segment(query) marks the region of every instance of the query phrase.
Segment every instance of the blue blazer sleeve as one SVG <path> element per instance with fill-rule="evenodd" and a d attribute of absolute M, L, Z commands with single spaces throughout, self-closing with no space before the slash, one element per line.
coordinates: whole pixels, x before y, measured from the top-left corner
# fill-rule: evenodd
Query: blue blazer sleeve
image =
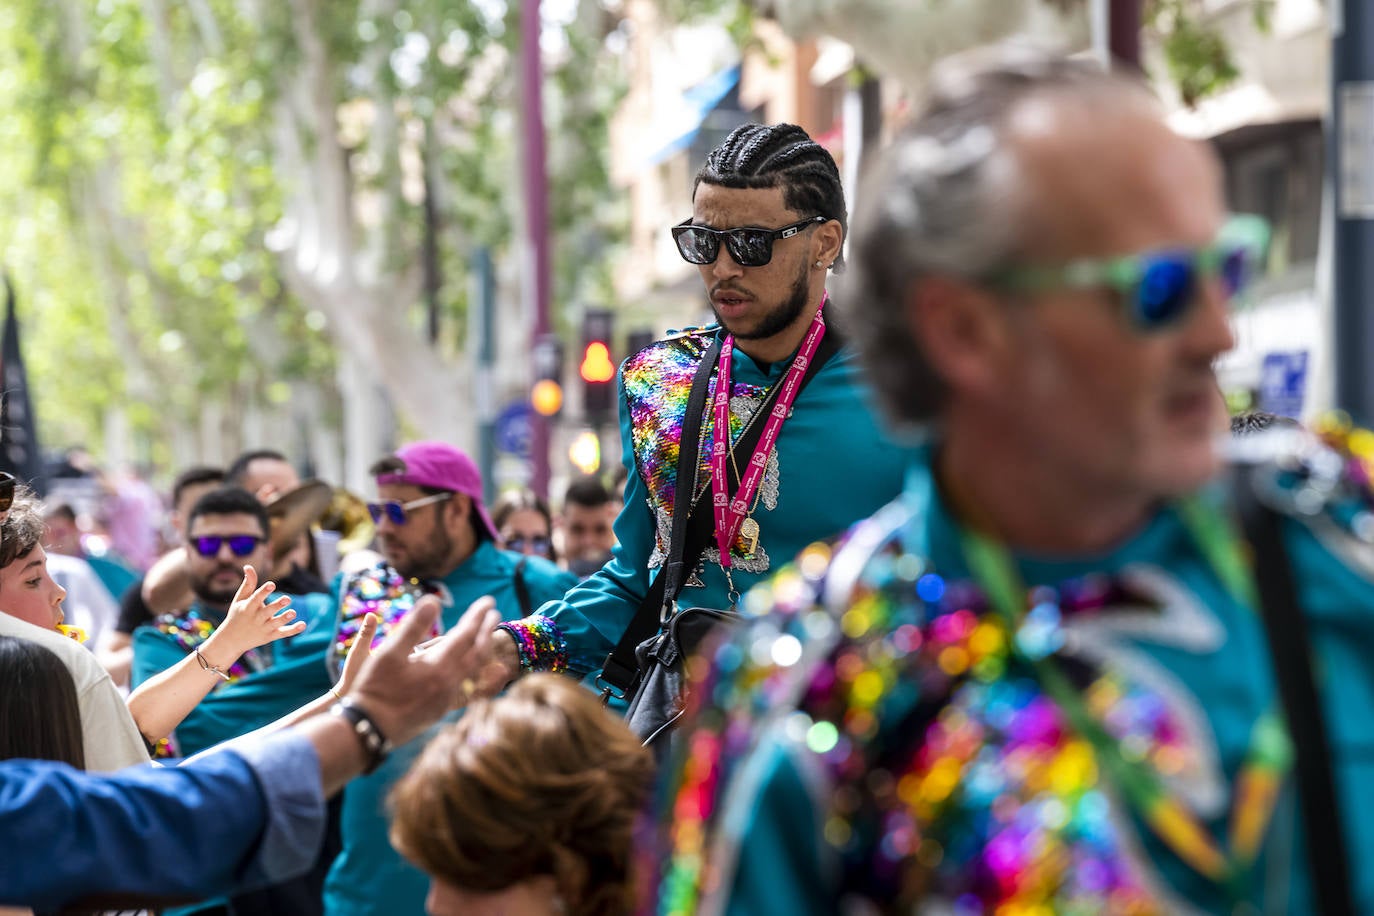
<path fill-rule="evenodd" d="M 0 858 L 0 904 L 27 905 L 46 911 L 92 895 L 138 895 L 167 900 L 195 900 L 278 881 L 308 869 L 318 850 L 325 820 L 318 763 L 311 743 L 294 734 L 204 756 L 179 768 L 135 767 L 112 774 L 89 774 L 49 761 L 7 761 L 0 764 L 0 842 L 7 851 Z"/>

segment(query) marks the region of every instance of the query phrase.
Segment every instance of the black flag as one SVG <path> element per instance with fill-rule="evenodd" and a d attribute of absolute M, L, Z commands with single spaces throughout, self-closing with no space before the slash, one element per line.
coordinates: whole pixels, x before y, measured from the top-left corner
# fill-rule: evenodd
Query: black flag
<path fill-rule="evenodd" d="M 3 392 L 0 396 L 0 469 L 7 470 L 20 480 L 26 482 L 41 495 L 45 492 L 42 458 L 39 447 L 26 374 L 20 350 L 19 329 L 16 317 L 16 295 L 13 283 L 7 273 L 4 278 L 7 291 L 7 300 L 2 341 L 0 345 L 0 384 Z"/>

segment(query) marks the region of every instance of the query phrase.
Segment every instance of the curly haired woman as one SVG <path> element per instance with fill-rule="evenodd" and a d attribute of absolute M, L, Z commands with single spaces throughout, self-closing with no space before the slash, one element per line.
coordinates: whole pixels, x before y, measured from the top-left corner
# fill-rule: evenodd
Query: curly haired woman
<path fill-rule="evenodd" d="M 590 693 L 570 680 L 551 675 L 531 675 L 494 700 L 474 702 L 462 719 L 433 740 L 393 794 L 392 844 L 433 878 L 427 908 L 431 915 L 466 914 L 617 916 L 630 910 L 628 866 L 632 830 L 652 783 L 652 759 L 636 737 Z"/>

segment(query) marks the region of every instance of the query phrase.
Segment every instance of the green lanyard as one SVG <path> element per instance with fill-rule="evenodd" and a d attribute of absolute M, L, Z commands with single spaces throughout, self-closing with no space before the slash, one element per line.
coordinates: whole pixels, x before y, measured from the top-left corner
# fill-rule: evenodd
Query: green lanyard
<path fill-rule="evenodd" d="M 1294 758 L 1291 741 L 1280 717 L 1272 710 L 1259 718 L 1254 726 L 1246 758 L 1236 782 L 1230 827 L 1230 851 L 1223 850 L 1190 808 L 1163 785 L 1156 771 L 1142 761 L 1126 758 L 1117 742 L 1088 710 L 1081 696 L 1051 657 L 1033 658 L 1017 649 L 1012 639 L 1013 652 L 1034 671 L 1037 680 L 1077 733 L 1091 743 L 1100 766 L 1153 832 L 1189 866 L 1239 898 L 1243 880 L 1255 859 L 1272 816 L 1283 780 Z M 1225 518 L 1194 497 L 1174 504 L 1182 520 L 1232 597 L 1254 613 L 1258 597 L 1241 542 Z M 992 605 L 1014 634 L 1026 613 L 1026 589 L 1006 547 L 971 530 L 962 530 L 962 546 L 967 563 Z"/>

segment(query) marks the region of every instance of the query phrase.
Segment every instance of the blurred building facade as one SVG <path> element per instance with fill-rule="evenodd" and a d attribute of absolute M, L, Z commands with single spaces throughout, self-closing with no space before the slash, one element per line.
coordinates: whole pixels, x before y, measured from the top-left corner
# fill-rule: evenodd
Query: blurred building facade
<path fill-rule="evenodd" d="M 1231 87 L 1189 109 L 1162 87 L 1172 108 L 1171 121 L 1180 132 L 1213 142 L 1225 165 L 1228 203 L 1235 212 L 1257 213 L 1268 220 L 1274 233 L 1264 274 L 1233 318 L 1238 346 L 1219 361 L 1218 372 L 1223 387 L 1237 407 L 1245 404 L 1307 416 L 1330 407 L 1334 400 L 1329 243 L 1324 206 L 1327 163 L 1324 126 L 1330 103 L 1331 34 L 1325 5 L 1318 0 L 1275 0 L 1267 29 L 1258 26 L 1250 3 L 1212 2 L 1213 21 L 1226 37 L 1241 75 Z M 1151 69 L 1164 72 L 1156 51 Z"/>
<path fill-rule="evenodd" d="M 844 175 L 851 206 L 864 152 L 876 149 L 907 113 L 922 68 L 945 53 L 1009 34 L 1057 35 L 1063 44 L 1087 50 L 1086 3 L 1076 19 L 1061 17 L 1060 5 L 1023 3 L 1003 22 L 960 14 L 944 36 L 926 33 L 901 72 L 904 79 L 861 77 L 862 50 L 831 37 L 791 37 L 773 20 L 758 20 L 750 49 L 741 55 L 724 25 L 675 26 L 663 21 L 653 0 L 629 0 L 631 88 L 613 127 L 613 172 L 631 200 L 630 244 L 620 287 L 626 328 L 661 334 L 666 329 L 711 320 L 696 271 L 679 259 L 667 229 L 691 214 L 691 178 L 705 155 L 731 128 L 745 121 L 798 123 L 834 153 Z M 1218 365 L 1222 384 L 1237 405 L 1264 401 L 1264 374 L 1278 362 L 1306 365 L 1299 383 L 1304 414 L 1331 404 L 1330 311 L 1320 271 L 1325 161 L 1323 126 L 1329 95 L 1330 36 L 1325 5 L 1319 0 L 1274 0 L 1267 29 L 1258 26 L 1250 0 L 1206 0 L 1203 10 L 1228 43 L 1241 76 L 1227 89 L 1188 108 L 1165 78 L 1154 79 L 1176 130 L 1213 143 L 1224 161 L 1231 209 L 1263 215 L 1275 229 L 1265 273 L 1234 321 L 1239 346 Z M 1147 72 L 1159 78 L 1168 73 L 1161 50 L 1145 41 Z M 793 31 L 824 30 L 828 23 L 782 16 Z M 890 48 L 874 44 L 873 53 L 886 61 Z M 928 24 L 939 26 L 932 6 Z"/>

